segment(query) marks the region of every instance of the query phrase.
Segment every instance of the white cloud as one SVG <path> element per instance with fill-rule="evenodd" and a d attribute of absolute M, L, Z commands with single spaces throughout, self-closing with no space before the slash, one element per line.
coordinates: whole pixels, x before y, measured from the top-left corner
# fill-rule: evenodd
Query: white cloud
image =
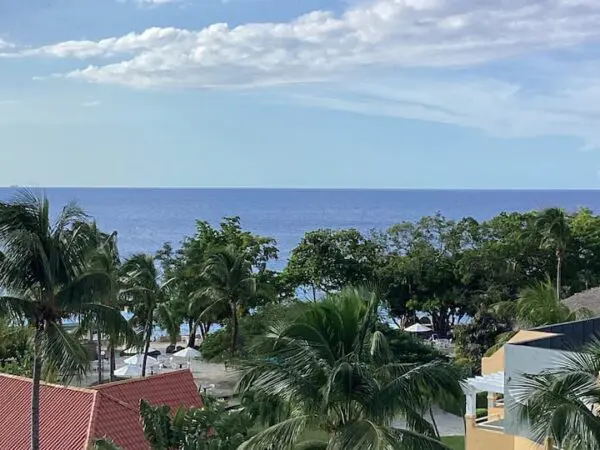
<path fill-rule="evenodd" d="M 15 45 L 1 38 L 0 39 L 0 50 L 4 50 L 11 49 L 15 47 Z"/>
<path fill-rule="evenodd" d="M 0 100 L 0 106 L 5 105 L 11 105 L 16 104 L 19 102 L 15 100 Z"/>
<path fill-rule="evenodd" d="M 98 40 L 76 40 L 8 53 L 15 56 L 69 58 L 84 61 L 79 69 L 55 76 L 95 83 L 125 85 L 140 88 L 169 87 L 186 88 L 266 86 L 299 83 L 322 82 L 310 95 L 296 95 L 294 100 L 304 104 L 365 114 L 374 114 L 439 122 L 475 128 L 498 136 L 519 137 L 562 135 L 580 137 L 588 146 L 600 146 L 600 131 L 596 131 L 600 112 L 600 64 L 587 69 L 581 60 L 570 60 L 568 66 L 544 92 L 528 90 L 525 81 L 517 82 L 518 75 L 511 76 L 511 81 L 475 75 L 448 77 L 457 68 L 471 68 L 507 58 L 528 56 L 537 52 L 569 48 L 600 39 L 600 0 L 372 0 L 356 3 L 341 14 L 325 11 L 314 11 L 286 23 L 252 23 L 231 27 L 223 23 L 196 30 L 165 27 Z M 384 71 L 397 74 L 393 83 L 363 84 L 352 80 L 378 80 Z M 410 76 L 411 69 L 421 69 L 427 76 Z M 326 89 L 333 81 L 335 89 Z"/>
<path fill-rule="evenodd" d="M 98 106 L 102 103 L 101 102 L 97 100 L 94 100 L 90 101 L 86 101 L 81 103 L 81 105 L 82 107 L 91 108 Z"/>
<path fill-rule="evenodd" d="M 25 51 L 23 55 L 42 55 L 67 58 L 94 59 L 92 64 L 64 75 L 91 82 L 129 85 L 138 87 L 183 86 L 204 87 L 286 83 L 328 79 L 333 74 L 347 73 L 362 67 L 423 67 L 436 68 L 472 65 L 535 51 L 568 47 L 600 37 L 600 2 L 588 0 L 505 0 L 375 0 L 352 6 L 340 15 L 325 11 L 314 11 L 285 23 L 253 23 L 230 27 L 226 24 L 215 24 L 198 31 L 173 28 L 151 28 L 141 32 L 95 41 L 69 41 Z"/>

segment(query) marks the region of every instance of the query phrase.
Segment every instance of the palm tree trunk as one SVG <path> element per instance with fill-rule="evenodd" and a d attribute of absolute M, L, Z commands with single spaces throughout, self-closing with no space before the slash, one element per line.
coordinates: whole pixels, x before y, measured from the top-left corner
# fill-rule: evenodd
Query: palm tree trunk
<path fill-rule="evenodd" d="M 114 342 L 111 342 L 110 345 L 110 380 L 111 382 L 115 380 L 114 372 L 116 368 L 116 359 Z"/>
<path fill-rule="evenodd" d="M 556 252 L 557 262 L 556 284 L 556 295 L 558 300 L 560 300 L 561 286 L 561 275 L 562 257 L 562 253 L 558 248 Z"/>
<path fill-rule="evenodd" d="M 238 343 L 238 333 L 239 335 L 238 326 L 238 319 L 237 308 L 236 303 L 232 302 L 231 304 L 232 324 L 231 322 L 232 327 L 231 338 L 231 355 L 234 356 L 236 352 Z"/>
<path fill-rule="evenodd" d="M 40 388 L 41 370 L 42 362 L 40 357 L 41 349 L 41 342 L 43 329 L 41 324 L 37 324 L 36 327 L 34 339 L 33 360 L 32 386 L 31 403 L 31 450 L 40 450 L 40 438 L 39 434 L 40 428 L 39 418 L 40 394 Z"/>
<path fill-rule="evenodd" d="M 102 354 L 101 356 L 102 349 L 101 336 L 101 332 L 99 328 L 97 330 L 97 342 L 98 364 L 98 385 L 102 384 Z"/>
<path fill-rule="evenodd" d="M 149 350 L 152 332 L 153 319 L 153 315 L 151 312 L 149 318 L 146 332 L 144 350 L 143 354 L 142 371 L 142 377 L 145 377 L 146 372 L 147 358 L 147 354 Z"/>
<path fill-rule="evenodd" d="M 436 437 L 439 439 L 440 437 L 440 435 L 439 431 L 431 405 L 429 405 L 429 413 Z"/>
<path fill-rule="evenodd" d="M 188 325 L 189 329 L 188 346 L 189 347 L 194 347 L 195 345 L 196 335 L 197 325 L 194 320 L 190 319 Z"/>

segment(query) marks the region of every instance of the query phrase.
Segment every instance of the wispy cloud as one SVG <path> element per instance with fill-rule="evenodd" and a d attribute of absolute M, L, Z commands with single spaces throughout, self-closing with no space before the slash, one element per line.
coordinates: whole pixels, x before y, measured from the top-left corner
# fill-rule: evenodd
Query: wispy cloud
<path fill-rule="evenodd" d="M 140 87 L 181 86 L 206 87 L 301 82 L 328 79 L 333 74 L 345 73 L 368 66 L 374 69 L 416 67 L 442 68 L 474 65 L 535 51 L 569 47 L 600 37 L 600 2 L 589 0 L 540 0 L 535 3 L 525 0 L 505 0 L 501 2 L 478 2 L 471 0 L 376 0 L 352 6 L 339 15 L 329 11 L 314 11 L 288 22 L 276 23 L 252 23 L 231 27 L 223 23 L 212 25 L 200 30 L 172 28 L 151 28 L 141 32 L 95 41 L 68 41 L 24 51 L 22 55 L 84 59 L 93 59 L 92 64 L 62 75 L 91 82 L 118 84 Z"/>
<path fill-rule="evenodd" d="M 99 106 L 101 103 L 101 102 L 97 100 L 94 100 L 90 101 L 86 101 L 81 103 L 81 105 L 82 107 L 91 108 Z"/>
<path fill-rule="evenodd" d="M 521 83 L 503 81 L 498 79 L 467 76 L 445 79 L 432 76 L 397 77 L 392 80 L 377 80 L 377 84 L 353 83 L 321 88 L 312 93 L 289 94 L 289 98 L 302 105 L 369 115 L 394 117 L 442 123 L 477 129 L 494 136 L 505 138 L 515 138 L 549 136 L 569 136 L 580 138 L 587 147 L 600 148 L 600 130 L 597 125 L 600 118 L 600 76 L 572 78 L 565 79 L 551 90 L 538 91 L 526 89 Z"/>
<path fill-rule="evenodd" d="M 0 105 L 9 105 L 16 104 L 19 102 L 16 100 L 0 100 Z"/>

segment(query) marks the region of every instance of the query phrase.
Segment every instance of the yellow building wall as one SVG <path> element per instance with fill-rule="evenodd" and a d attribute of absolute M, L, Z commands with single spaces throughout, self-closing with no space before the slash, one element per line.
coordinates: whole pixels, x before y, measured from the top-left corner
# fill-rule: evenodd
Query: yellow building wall
<path fill-rule="evenodd" d="M 475 424 L 475 419 L 471 417 L 466 417 L 466 424 L 465 450 L 515 450 L 514 445 L 514 436 L 506 435 L 500 431 L 494 431 L 476 427 Z"/>
<path fill-rule="evenodd" d="M 544 446 L 542 446 L 522 437 L 514 437 L 514 445 L 513 450 L 544 450 Z"/>
<path fill-rule="evenodd" d="M 495 431 L 475 426 L 475 419 L 467 417 L 466 422 L 465 450 L 546 450 L 545 445 L 540 445 L 522 437 L 507 435 L 499 431 Z M 552 448 L 550 445 L 548 448 Z"/>

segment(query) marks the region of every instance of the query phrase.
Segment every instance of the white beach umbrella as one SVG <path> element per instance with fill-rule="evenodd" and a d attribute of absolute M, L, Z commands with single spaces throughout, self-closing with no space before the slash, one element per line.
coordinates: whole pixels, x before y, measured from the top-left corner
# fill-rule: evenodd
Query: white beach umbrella
<path fill-rule="evenodd" d="M 432 329 L 426 326 L 419 323 L 416 323 L 404 329 L 404 331 L 412 333 L 423 333 L 430 332 L 433 330 Z"/>
<path fill-rule="evenodd" d="M 124 360 L 124 363 L 128 365 L 137 366 L 141 366 L 143 363 L 143 355 L 141 354 L 137 354 L 135 355 L 130 357 Z M 146 365 L 149 367 L 158 366 L 159 364 L 158 360 L 150 356 L 147 356 L 147 358 Z"/>
<path fill-rule="evenodd" d="M 187 347 L 173 354 L 173 356 L 186 359 L 199 358 L 202 354 L 197 350 L 191 347 Z"/>
<path fill-rule="evenodd" d="M 115 376 L 124 377 L 140 377 L 141 375 L 141 367 L 134 365 L 126 365 L 114 371 Z"/>

